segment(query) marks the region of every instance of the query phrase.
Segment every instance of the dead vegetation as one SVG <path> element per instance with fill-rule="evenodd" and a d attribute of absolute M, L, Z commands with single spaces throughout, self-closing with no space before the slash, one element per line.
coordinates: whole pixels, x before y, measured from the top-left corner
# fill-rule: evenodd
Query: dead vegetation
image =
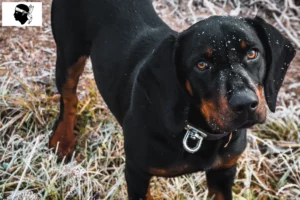
<path fill-rule="evenodd" d="M 100 199 L 126 199 L 126 186 L 123 173 L 125 157 L 123 147 L 123 138 L 120 128 L 102 100 L 94 82 L 90 64 L 86 67 L 85 72 L 81 79 L 78 91 L 80 102 L 78 109 L 76 133 L 78 139 L 77 154 L 69 164 L 56 163 L 57 157 L 46 147 L 54 120 L 58 113 L 58 95 L 54 83 L 55 48 L 50 25 L 50 0 L 44 0 L 43 5 L 43 27 L 37 28 L 28 27 L 24 28 L 0 27 L 0 199 L 89 199 L 93 196 Z M 267 123 L 256 127 L 249 131 L 248 138 L 248 147 L 239 162 L 237 176 L 233 190 L 235 199 L 300 199 L 300 141 L 299 122 L 300 106 L 299 102 L 300 86 L 299 64 L 300 60 L 299 52 L 290 68 L 282 89 L 280 93 L 279 104 L 276 114 L 270 114 Z M 160 15 L 170 26 L 179 31 L 184 29 L 193 23 L 212 15 L 254 16 L 259 15 L 266 19 L 290 38 L 299 51 L 299 38 L 300 30 L 299 5 L 291 0 L 278 1 L 274 0 L 229 0 L 212 2 L 207 0 L 155 0 L 153 4 Z M 206 199 L 208 193 L 203 172 L 169 179 L 155 177 L 151 182 L 151 192 L 155 199 Z"/>

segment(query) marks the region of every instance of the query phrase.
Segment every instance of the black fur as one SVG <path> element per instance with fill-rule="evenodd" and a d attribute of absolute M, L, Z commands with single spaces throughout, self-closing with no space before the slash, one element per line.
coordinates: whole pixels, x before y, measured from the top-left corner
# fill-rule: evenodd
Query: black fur
<path fill-rule="evenodd" d="M 222 199 L 232 199 L 231 190 L 235 174 L 235 163 L 229 159 L 240 155 L 246 147 L 246 128 L 256 123 L 264 123 L 263 113 L 233 112 L 230 102 L 240 92 L 256 96 L 257 86 L 264 87 L 269 108 L 274 112 L 278 92 L 289 64 L 294 56 L 294 50 L 290 42 L 273 27 L 261 19 L 249 19 L 229 17 L 211 17 L 197 23 L 181 33 L 177 33 L 166 25 L 157 15 L 150 0 L 54 0 L 52 10 L 52 28 L 57 47 L 56 83 L 60 92 L 67 78 L 67 70 L 82 56 L 90 56 L 97 86 L 109 108 L 123 128 L 125 141 L 126 165 L 126 178 L 130 199 L 145 199 L 150 176 L 174 176 L 206 170 L 209 188 L 212 194 L 218 195 Z M 187 121 L 208 132 L 214 134 L 225 132 L 233 132 L 231 141 L 229 135 L 219 140 L 204 140 L 200 150 L 193 154 L 186 152 L 181 144 L 185 133 L 184 126 Z M 205 118 L 203 103 L 208 101 L 220 118 Z M 254 60 L 246 60 L 247 52 L 253 48 L 260 52 Z M 202 71 L 197 66 L 198 61 L 204 61 L 209 64 L 209 69 Z M 228 102 L 228 106 L 218 103 L 222 100 Z M 245 48 L 240 47 L 243 40 L 247 44 Z M 187 80 L 190 84 L 192 93 L 187 88 Z M 224 145 L 229 141 L 229 145 L 225 149 Z M 208 55 L 209 49 L 213 54 Z"/>

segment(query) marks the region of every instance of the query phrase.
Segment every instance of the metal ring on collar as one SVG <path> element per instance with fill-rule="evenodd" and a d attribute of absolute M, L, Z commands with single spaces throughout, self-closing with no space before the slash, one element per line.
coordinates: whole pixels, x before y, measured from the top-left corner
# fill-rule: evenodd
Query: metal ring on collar
<path fill-rule="evenodd" d="M 183 146 L 186 151 L 190 153 L 194 153 L 198 151 L 200 149 L 203 139 L 203 137 L 198 134 L 198 133 L 194 131 L 196 130 L 190 129 L 192 130 L 188 129 L 183 139 Z M 188 144 L 188 139 L 198 140 L 196 145 L 194 147 L 190 147 Z"/>

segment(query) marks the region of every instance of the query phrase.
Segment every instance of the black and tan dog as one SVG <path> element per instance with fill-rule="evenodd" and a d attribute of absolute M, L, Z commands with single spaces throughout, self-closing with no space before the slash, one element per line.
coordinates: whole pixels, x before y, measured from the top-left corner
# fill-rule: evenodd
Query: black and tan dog
<path fill-rule="evenodd" d="M 232 187 L 236 171 L 236 163 L 246 146 L 246 128 L 258 123 L 263 123 L 266 118 L 266 103 L 271 111 L 275 111 L 277 95 L 290 62 L 295 55 L 295 51 L 291 44 L 280 32 L 260 18 L 239 18 L 215 16 L 199 22 L 180 33 L 175 32 L 160 19 L 153 8 L 151 0 L 53 0 L 52 11 L 52 28 L 57 47 L 56 80 L 57 87 L 61 95 L 60 106 L 60 114 L 54 128 L 54 133 L 50 141 L 50 147 L 55 147 L 59 142 L 58 153 L 63 156 L 69 156 L 73 153 L 75 142 L 73 131 L 75 123 L 77 101 L 76 90 L 78 80 L 84 68 L 86 60 L 90 55 L 97 85 L 107 105 L 123 128 L 125 140 L 126 164 L 125 174 L 128 187 L 129 199 L 140 199 L 151 198 L 147 187 L 152 176 L 171 177 L 205 170 L 210 194 L 217 199 L 232 199 Z"/>

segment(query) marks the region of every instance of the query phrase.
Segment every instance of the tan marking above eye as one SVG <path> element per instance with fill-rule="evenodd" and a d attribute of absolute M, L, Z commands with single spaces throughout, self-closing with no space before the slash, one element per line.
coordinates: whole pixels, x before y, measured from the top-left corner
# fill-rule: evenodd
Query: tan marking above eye
<path fill-rule="evenodd" d="M 206 63 L 207 62 L 201 61 L 197 63 L 197 67 L 202 70 L 206 70 L 204 69 L 208 68 L 208 64 Z"/>
<path fill-rule="evenodd" d="M 247 58 L 249 59 L 253 59 L 257 57 L 258 53 L 256 50 L 252 49 L 253 50 L 249 50 L 247 53 Z"/>
<path fill-rule="evenodd" d="M 245 49 L 247 46 L 246 42 L 244 41 L 242 41 L 241 44 L 241 48 Z"/>
<path fill-rule="evenodd" d="M 212 51 L 209 47 L 206 51 L 208 57 L 211 57 L 212 55 Z"/>

